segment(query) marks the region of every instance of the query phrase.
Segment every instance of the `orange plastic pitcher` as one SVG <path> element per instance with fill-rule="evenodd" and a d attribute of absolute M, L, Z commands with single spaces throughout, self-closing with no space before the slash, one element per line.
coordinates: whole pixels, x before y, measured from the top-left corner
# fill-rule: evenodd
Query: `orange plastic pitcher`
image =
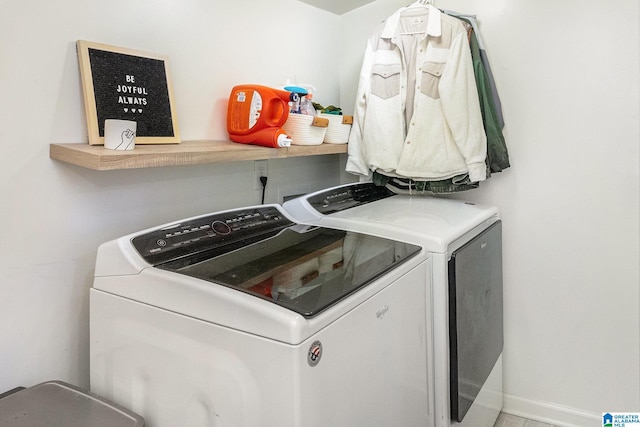
<path fill-rule="evenodd" d="M 287 147 L 291 145 L 291 140 L 281 128 L 287 120 L 289 112 L 289 102 L 297 99 L 298 95 L 287 91 L 275 89 L 259 85 L 246 84 L 236 86 L 232 89 L 228 104 L 227 129 L 231 140 L 240 143 L 252 144 L 270 147 Z"/>

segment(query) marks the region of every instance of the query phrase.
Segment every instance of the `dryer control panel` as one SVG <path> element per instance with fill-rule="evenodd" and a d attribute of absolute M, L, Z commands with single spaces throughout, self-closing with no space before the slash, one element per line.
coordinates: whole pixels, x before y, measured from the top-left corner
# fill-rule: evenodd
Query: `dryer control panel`
<path fill-rule="evenodd" d="M 376 186 L 372 183 L 366 183 L 362 184 L 354 184 L 331 189 L 311 196 L 307 199 L 309 204 L 320 213 L 326 215 L 365 204 L 396 195 L 385 187 Z"/>
<path fill-rule="evenodd" d="M 132 244 L 138 252 L 149 264 L 156 265 L 172 262 L 179 262 L 190 264 L 197 261 L 199 256 L 205 254 L 209 258 L 213 253 L 220 254 L 230 251 L 275 234 L 295 223 L 286 218 L 274 205 L 254 208 L 248 208 L 198 217 L 165 226 L 137 236 L 132 239 Z"/>

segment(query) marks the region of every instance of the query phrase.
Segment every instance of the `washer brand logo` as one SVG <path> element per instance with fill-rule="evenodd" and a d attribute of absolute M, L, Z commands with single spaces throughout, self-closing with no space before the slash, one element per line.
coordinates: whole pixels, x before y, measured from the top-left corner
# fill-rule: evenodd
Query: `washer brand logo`
<path fill-rule="evenodd" d="M 317 366 L 321 358 L 322 354 L 322 343 L 319 341 L 314 341 L 310 347 L 308 352 L 307 359 L 309 366 L 313 367 Z"/>
<path fill-rule="evenodd" d="M 389 307 L 388 305 L 384 305 L 381 309 L 377 310 L 376 315 L 376 316 L 378 319 L 382 319 L 387 312 L 389 311 Z"/>

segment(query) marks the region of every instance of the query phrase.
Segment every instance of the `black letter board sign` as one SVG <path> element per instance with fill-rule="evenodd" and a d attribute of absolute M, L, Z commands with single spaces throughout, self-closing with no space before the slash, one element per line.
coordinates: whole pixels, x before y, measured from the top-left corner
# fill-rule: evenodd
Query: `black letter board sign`
<path fill-rule="evenodd" d="M 111 119 L 132 120 L 137 122 L 136 144 L 180 143 L 180 141 L 169 76 L 168 61 L 164 56 L 79 40 L 77 44 L 90 146 L 104 144 L 104 120 Z"/>

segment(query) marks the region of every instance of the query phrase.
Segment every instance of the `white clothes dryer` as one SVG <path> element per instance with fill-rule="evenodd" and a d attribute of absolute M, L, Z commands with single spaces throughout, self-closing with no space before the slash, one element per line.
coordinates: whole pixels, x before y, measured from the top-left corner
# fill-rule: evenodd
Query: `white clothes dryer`
<path fill-rule="evenodd" d="M 94 281 L 90 294 L 90 370 L 92 391 L 142 415 L 149 427 L 274 427 L 433 426 L 433 389 L 429 362 L 431 321 L 429 316 L 431 264 L 427 252 L 417 245 L 362 233 L 298 224 L 277 205 L 265 205 L 203 215 L 144 230 L 103 244 L 98 250 Z"/>
<path fill-rule="evenodd" d="M 287 201 L 282 205 L 298 222 L 352 231 L 409 242 L 420 246 L 429 253 L 430 275 L 426 282 L 431 284 L 432 305 L 428 314 L 433 327 L 432 358 L 434 376 L 435 426 L 492 427 L 502 407 L 503 294 L 501 222 L 497 208 L 457 200 L 419 195 L 412 196 L 395 194 L 385 188 L 366 182 L 335 187 Z"/>

